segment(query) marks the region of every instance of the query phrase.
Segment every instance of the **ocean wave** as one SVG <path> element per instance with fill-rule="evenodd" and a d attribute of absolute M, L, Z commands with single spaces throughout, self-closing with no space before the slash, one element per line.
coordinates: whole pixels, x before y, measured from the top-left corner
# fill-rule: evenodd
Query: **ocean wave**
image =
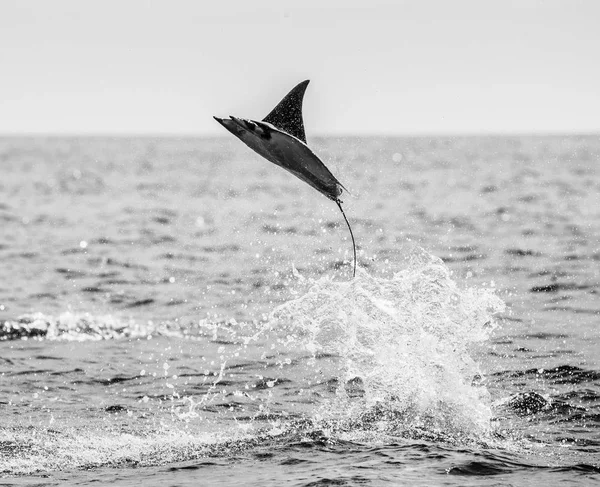
<path fill-rule="evenodd" d="M 83 341 L 92 340 L 112 340 L 130 338 L 146 338 L 153 335 L 168 336 L 181 336 L 184 332 L 180 324 L 167 322 L 157 323 L 150 322 L 140 323 L 130 319 L 123 319 L 109 315 L 97 315 L 67 311 L 57 316 L 47 315 L 40 312 L 22 315 L 15 320 L 7 320 L 0 327 L 0 340 L 18 340 L 31 339 Z"/>

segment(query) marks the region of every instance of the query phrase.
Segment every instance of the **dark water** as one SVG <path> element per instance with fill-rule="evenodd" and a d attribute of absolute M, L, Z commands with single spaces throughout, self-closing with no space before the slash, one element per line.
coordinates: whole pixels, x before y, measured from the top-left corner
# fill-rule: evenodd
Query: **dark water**
<path fill-rule="evenodd" d="M 3 138 L 0 146 L 0 485 L 266 485 L 590 485 L 600 478 L 600 137 L 373 138 L 319 139 L 314 148 L 352 194 L 344 200 L 359 246 L 359 273 L 352 281 L 348 231 L 335 205 L 287 173 L 259 158 L 232 139 Z"/>

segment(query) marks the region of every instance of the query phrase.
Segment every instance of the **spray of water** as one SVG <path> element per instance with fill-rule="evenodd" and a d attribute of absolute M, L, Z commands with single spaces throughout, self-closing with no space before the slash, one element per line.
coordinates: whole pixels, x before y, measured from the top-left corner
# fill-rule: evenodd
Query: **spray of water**
<path fill-rule="evenodd" d="M 377 278 L 360 269 L 355 280 L 348 282 L 337 282 L 326 278 L 316 281 L 304 295 L 281 306 L 273 312 L 269 326 L 280 334 L 282 346 L 305 349 L 315 354 L 329 354 L 339 357 L 338 366 L 339 384 L 334 398 L 324 402 L 314 415 L 319 420 L 330 422 L 347 429 L 374 428 L 394 433 L 419 428 L 446 434 L 475 436 L 490 431 L 491 412 L 487 390 L 480 382 L 481 372 L 469 353 L 472 345 L 487 338 L 494 325 L 492 314 L 504 310 L 504 304 L 491 290 L 473 289 L 459 289 L 441 260 L 421 250 L 414 250 L 409 257 L 407 267 L 389 279 Z"/>

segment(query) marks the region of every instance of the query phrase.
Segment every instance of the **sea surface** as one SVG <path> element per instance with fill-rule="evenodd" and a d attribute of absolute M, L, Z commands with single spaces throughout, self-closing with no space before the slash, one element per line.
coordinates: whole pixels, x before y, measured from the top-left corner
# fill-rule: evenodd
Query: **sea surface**
<path fill-rule="evenodd" d="M 395 485 L 426 486 L 591 485 L 600 483 L 600 136 L 529 136 L 521 137 L 399 138 L 314 138 L 308 141 L 349 192 L 342 198 L 358 244 L 358 271 L 353 280 L 349 232 L 336 205 L 290 174 L 260 158 L 234 138 L 0 138 L 0 485 L 256 486 Z"/>

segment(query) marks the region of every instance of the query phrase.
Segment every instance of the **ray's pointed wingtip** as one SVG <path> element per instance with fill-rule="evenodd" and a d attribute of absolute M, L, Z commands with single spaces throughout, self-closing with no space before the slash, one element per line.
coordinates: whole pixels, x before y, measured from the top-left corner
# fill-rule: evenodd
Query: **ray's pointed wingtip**
<path fill-rule="evenodd" d="M 311 80 L 307 79 L 299 83 L 298 84 L 295 88 L 295 90 L 302 89 L 302 91 L 305 91 L 310 81 Z"/>

